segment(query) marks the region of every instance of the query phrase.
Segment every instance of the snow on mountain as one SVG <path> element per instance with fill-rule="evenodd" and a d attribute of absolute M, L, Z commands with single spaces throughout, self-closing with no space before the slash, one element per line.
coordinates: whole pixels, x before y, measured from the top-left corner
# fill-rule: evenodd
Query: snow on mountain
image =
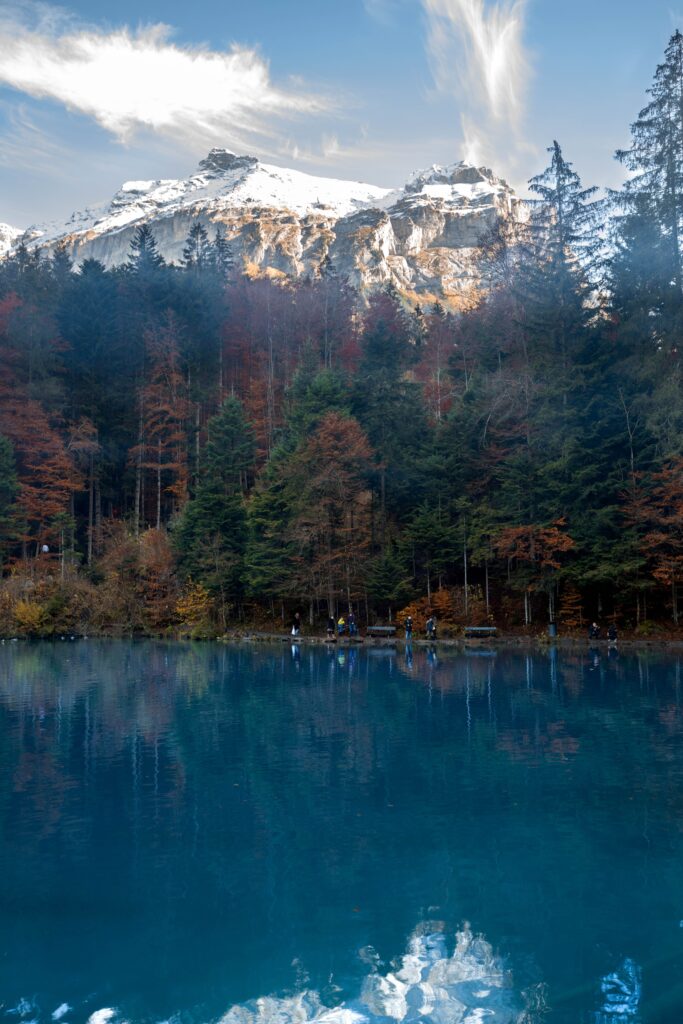
<path fill-rule="evenodd" d="M 167 260 L 179 261 L 191 224 L 199 219 L 211 233 L 220 223 L 223 227 L 245 272 L 293 276 L 317 273 L 324 259 L 355 286 L 366 289 L 391 282 L 408 296 L 465 298 L 479 283 L 478 252 L 483 240 L 500 218 L 516 216 L 519 201 L 509 186 L 486 169 L 461 163 L 419 171 L 401 188 L 384 188 L 364 183 L 325 178 L 260 162 L 255 158 L 214 148 L 187 179 L 126 182 L 108 203 L 73 214 L 67 222 L 30 227 L 23 236 L 27 243 L 50 251 L 58 241 L 66 243 L 76 263 L 91 256 L 110 266 L 125 262 L 135 229 L 144 222 L 152 226 L 160 250 Z"/>
<path fill-rule="evenodd" d="M 21 229 L 18 229 L 4 223 L 0 223 L 0 258 L 10 251 L 16 241 L 23 233 Z"/>

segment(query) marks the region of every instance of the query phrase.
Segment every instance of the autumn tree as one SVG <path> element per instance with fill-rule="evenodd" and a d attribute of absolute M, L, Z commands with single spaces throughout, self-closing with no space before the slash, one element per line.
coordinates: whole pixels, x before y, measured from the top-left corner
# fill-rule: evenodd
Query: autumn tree
<path fill-rule="evenodd" d="M 320 598 L 326 599 L 329 613 L 333 614 L 338 599 L 343 598 L 348 606 L 363 593 L 363 569 L 370 543 L 368 476 L 373 454 L 365 434 L 355 419 L 331 411 L 321 421 L 308 440 L 299 447 L 290 463 L 291 483 L 296 499 L 295 510 L 289 529 L 289 538 L 296 549 L 296 574 L 299 585 L 311 603 Z"/>
<path fill-rule="evenodd" d="M 146 343 L 149 363 L 148 380 L 138 391 L 139 423 L 137 444 L 131 449 L 130 458 L 136 474 L 135 511 L 136 530 L 145 517 L 144 487 L 146 476 L 153 478 L 154 508 L 154 522 L 157 529 L 182 507 L 187 497 L 188 470 L 186 420 L 188 413 L 186 382 L 180 366 L 176 324 L 171 316 L 167 320 L 159 330 L 147 332 Z"/>
<path fill-rule="evenodd" d="M 13 448 L 8 438 L 0 434 L 0 569 L 4 563 L 8 552 L 17 539 L 16 500 L 19 489 Z"/>
<path fill-rule="evenodd" d="M 550 621 L 555 619 L 556 590 L 557 582 L 556 573 L 561 567 L 561 556 L 575 547 L 572 539 L 565 531 L 564 520 L 558 520 L 548 525 L 534 524 L 503 528 L 495 539 L 494 546 L 498 554 L 506 559 L 509 567 L 518 566 L 517 587 L 523 591 L 525 625 L 531 624 L 532 618 L 530 595 L 533 591 L 544 590 L 548 596 L 548 613 Z"/>

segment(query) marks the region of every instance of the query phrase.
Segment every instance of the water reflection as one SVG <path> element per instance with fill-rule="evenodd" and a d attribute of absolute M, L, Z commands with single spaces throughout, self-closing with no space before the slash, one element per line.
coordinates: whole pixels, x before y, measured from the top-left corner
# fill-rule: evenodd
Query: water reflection
<path fill-rule="evenodd" d="M 261 998 L 233 1008 L 222 1017 L 221 1024 L 269 1024 L 273 1021 L 302 1024 L 313 1020 L 318 1024 L 377 1024 L 391 1020 L 399 1022 L 422 1020 L 452 1024 L 474 1024 L 485 1019 L 493 1024 L 519 1024 L 523 1020 L 531 1024 L 542 1019 L 546 1009 L 545 988 L 542 983 L 523 993 L 515 991 L 512 978 L 503 961 L 484 938 L 473 934 L 468 926 L 456 934 L 453 952 L 449 952 L 447 938 L 439 924 L 425 923 L 410 936 L 407 952 L 397 960 L 394 970 L 382 973 L 382 960 L 372 946 L 362 948 L 358 957 L 372 969 L 362 981 L 358 995 L 333 1007 L 326 1005 L 318 992 L 308 989 L 283 998 L 271 997 Z"/>
<path fill-rule="evenodd" d="M 437 932 L 413 929 L 437 907 L 447 939 L 465 918 L 477 922 L 515 982 L 510 1004 L 524 1012 L 523 992 L 547 991 L 548 1022 L 597 1021 L 608 1024 L 627 1013 L 658 1021 L 683 1002 L 677 964 L 682 954 L 683 760 L 679 659 L 652 652 L 592 652 L 480 650 L 466 655 L 413 645 L 411 650 L 310 648 L 288 642 L 266 649 L 148 643 L 19 644 L 0 648 L 0 987 L 12 1010 L 27 1000 L 22 1020 L 46 1019 L 66 1001 L 79 1008 L 63 1020 L 76 1024 L 101 1007 L 116 1005 L 127 1020 L 157 1020 L 190 1009 L 196 1020 L 216 1020 L 230 1004 L 245 1010 L 255 993 L 317 991 L 321 1005 L 357 1012 L 368 981 L 356 951 L 373 946 L 380 960 Z M 424 1013 L 411 993 L 405 1019 L 455 1020 L 440 1002 Z M 296 960 L 312 979 L 303 987 L 291 964 Z M 386 980 L 404 969 L 401 964 L 372 973 Z"/>

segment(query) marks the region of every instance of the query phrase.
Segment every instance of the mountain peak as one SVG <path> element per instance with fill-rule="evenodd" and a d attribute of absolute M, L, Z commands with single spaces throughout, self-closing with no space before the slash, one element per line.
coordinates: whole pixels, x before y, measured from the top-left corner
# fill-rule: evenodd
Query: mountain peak
<path fill-rule="evenodd" d="M 422 191 L 426 186 L 433 185 L 460 186 L 475 186 L 479 185 L 509 188 L 506 182 L 496 177 L 490 169 L 485 167 L 476 167 L 464 161 L 459 161 L 452 164 L 444 166 L 434 164 L 430 168 L 414 172 L 406 183 L 405 191 L 411 193 Z"/>
<path fill-rule="evenodd" d="M 199 172 L 214 174 L 222 174 L 237 170 L 249 169 L 257 166 L 259 162 L 257 158 L 247 155 L 238 155 L 228 150 L 221 148 L 212 148 L 206 158 L 200 161 L 198 168 Z"/>

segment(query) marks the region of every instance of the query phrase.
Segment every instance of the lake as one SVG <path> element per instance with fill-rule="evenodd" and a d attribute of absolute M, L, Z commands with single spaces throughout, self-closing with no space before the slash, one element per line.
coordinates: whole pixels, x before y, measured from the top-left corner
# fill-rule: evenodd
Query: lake
<path fill-rule="evenodd" d="M 284 1024 L 406 1021 L 580 1024 L 683 1022 L 683 715 L 680 659 L 660 652 L 475 650 L 465 653 L 268 646 L 69 640 L 0 645 L 0 1013 L 6 1024 L 141 1022 Z"/>

